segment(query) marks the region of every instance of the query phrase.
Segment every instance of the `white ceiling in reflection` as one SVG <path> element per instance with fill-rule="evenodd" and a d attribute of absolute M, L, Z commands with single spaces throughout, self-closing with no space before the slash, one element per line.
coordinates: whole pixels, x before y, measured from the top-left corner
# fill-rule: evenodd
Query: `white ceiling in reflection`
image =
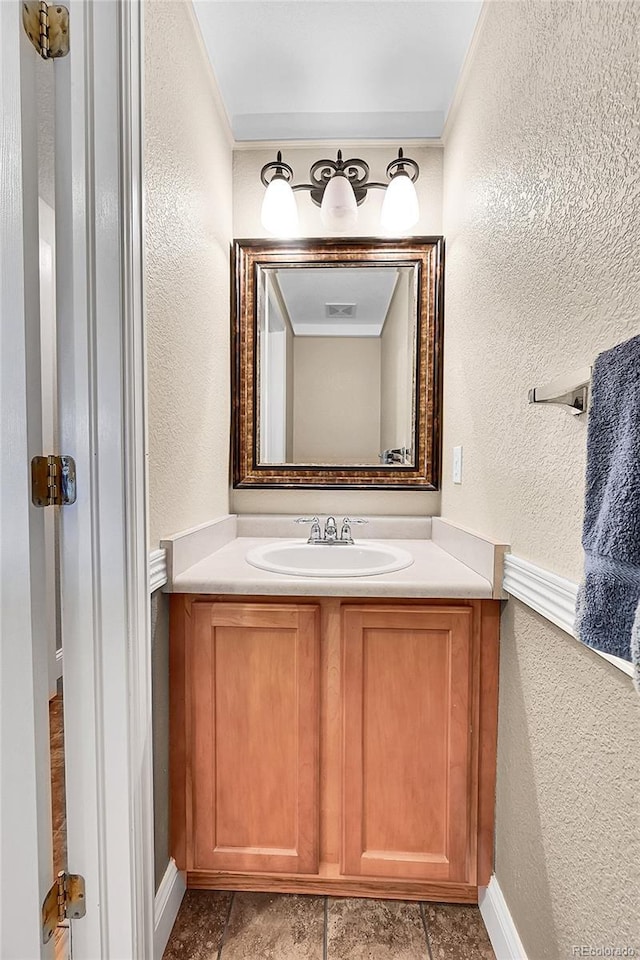
<path fill-rule="evenodd" d="M 482 5 L 481 0 L 193 0 L 206 46 L 236 140 L 359 139 L 406 139 L 439 138 Z"/>
<path fill-rule="evenodd" d="M 397 267 L 331 268 L 291 269 L 274 271 L 284 301 L 294 334 L 298 336 L 346 336 L 377 337 L 381 334 L 398 275 Z"/>

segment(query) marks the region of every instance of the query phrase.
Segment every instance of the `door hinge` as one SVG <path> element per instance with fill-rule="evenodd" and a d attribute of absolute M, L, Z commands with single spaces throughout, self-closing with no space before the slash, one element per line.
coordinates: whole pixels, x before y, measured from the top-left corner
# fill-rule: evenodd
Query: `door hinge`
<path fill-rule="evenodd" d="M 43 59 L 53 59 L 66 56 L 69 52 L 69 10 L 61 5 L 48 4 L 45 0 L 23 0 L 22 13 L 24 29 L 32 44 Z"/>
<path fill-rule="evenodd" d="M 66 505 L 73 504 L 76 500 L 76 473 L 75 462 L 71 456 L 37 456 L 32 459 L 31 463 L 32 485 L 32 503 L 38 507 L 45 507 L 51 505 Z"/>
<path fill-rule="evenodd" d="M 48 943 L 57 927 L 67 919 L 79 919 L 85 916 L 86 911 L 85 892 L 85 881 L 81 875 L 70 874 L 63 872 L 59 873 L 51 888 L 47 894 L 42 906 L 42 926 L 43 944 Z"/>

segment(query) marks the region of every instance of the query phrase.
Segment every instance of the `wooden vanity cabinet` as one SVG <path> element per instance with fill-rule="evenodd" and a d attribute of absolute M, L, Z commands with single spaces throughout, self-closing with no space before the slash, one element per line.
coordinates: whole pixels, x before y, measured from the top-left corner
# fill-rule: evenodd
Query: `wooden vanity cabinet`
<path fill-rule="evenodd" d="M 343 827 L 342 872 L 346 874 L 439 881 L 466 881 L 470 823 L 468 815 L 471 781 L 472 610 L 468 608 L 346 607 L 343 620 Z"/>
<path fill-rule="evenodd" d="M 301 892 L 476 902 L 478 886 L 488 882 L 492 866 L 499 602 L 495 601 L 364 601 L 328 598 L 220 598 L 173 595 L 171 631 L 171 766 L 172 852 L 190 887 Z"/>
<path fill-rule="evenodd" d="M 206 602 L 193 604 L 186 637 L 186 670 L 188 709 L 188 763 L 191 791 L 189 838 L 189 861 L 198 870 L 315 873 L 318 867 L 319 631 L 318 607 L 312 605 Z"/>

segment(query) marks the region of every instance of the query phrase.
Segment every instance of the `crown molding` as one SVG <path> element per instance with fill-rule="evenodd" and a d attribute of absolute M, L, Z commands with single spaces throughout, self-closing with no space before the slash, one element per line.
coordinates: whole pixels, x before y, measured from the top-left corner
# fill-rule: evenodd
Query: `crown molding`
<path fill-rule="evenodd" d="M 204 59 L 209 77 L 213 95 L 213 103 L 222 125 L 228 146 L 235 149 L 235 142 L 230 120 L 211 61 L 204 39 L 201 28 L 192 0 L 188 0 L 185 6 L 192 22 L 201 54 Z"/>
<path fill-rule="evenodd" d="M 315 139 L 293 140 L 254 140 L 234 141 L 233 150 L 238 152 L 251 151 L 266 151 L 273 152 L 279 150 L 317 149 L 325 148 L 334 152 L 338 149 L 348 150 L 355 149 L 362 150 L 380 148 L 389 148 L 396 149 L 401 146 L 407 151 L 417 149 L 428 148 L 443 149 L 443 138 L 421 138 L 415 139 L 387 138 L 385 139 Z"/>

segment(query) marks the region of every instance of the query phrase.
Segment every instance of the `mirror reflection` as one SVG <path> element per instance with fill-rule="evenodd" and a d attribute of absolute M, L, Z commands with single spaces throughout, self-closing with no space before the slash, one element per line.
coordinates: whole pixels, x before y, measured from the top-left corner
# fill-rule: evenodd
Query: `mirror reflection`
<path fill-rule="evenodd" d="M 395 467 L 414 464 L 417 327 L 417 266 L 344 263 L 340 265 L 261 267 L 258 274 L 257 345 L 257 415 L 259 464 Z"/>

